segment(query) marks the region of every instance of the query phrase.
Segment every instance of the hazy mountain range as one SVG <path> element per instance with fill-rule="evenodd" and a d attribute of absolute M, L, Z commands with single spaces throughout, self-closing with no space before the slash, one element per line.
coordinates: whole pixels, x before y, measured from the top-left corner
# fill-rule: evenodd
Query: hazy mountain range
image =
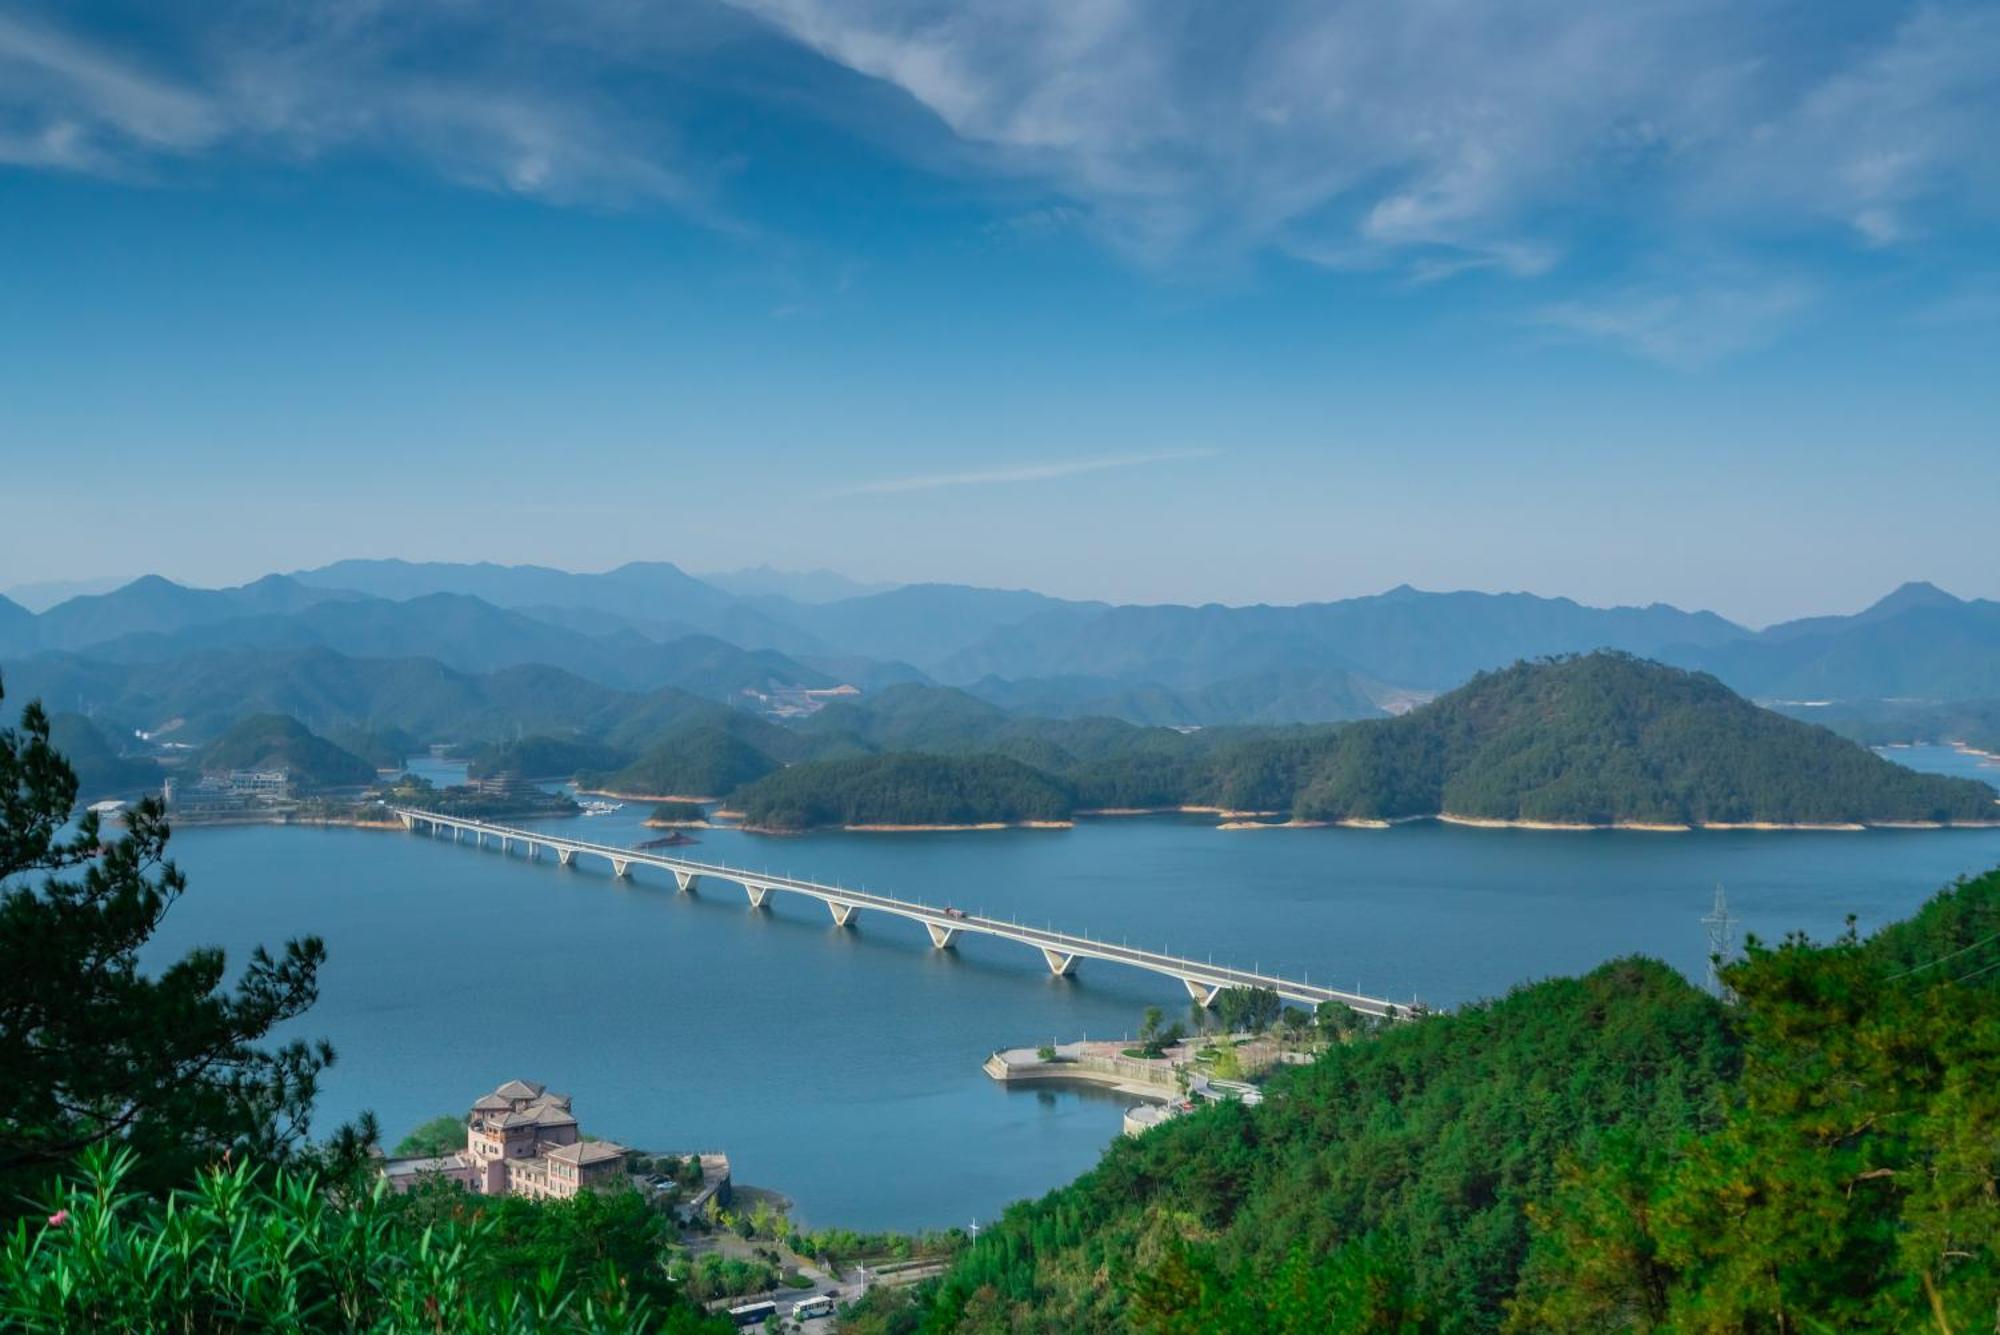
<path fill-rule="evenodd" d="M 1592 608 L 1562 597 L 1396 589 L 1374 596 L 1292 606 L 1113 605 L 1055 598 L 1033 592 L 926 583 L 858 593 L 832 572 L 740 571 L 705 581 L 664 562 L 636 563 L 593 575 L 532 566 L 354 560 L 222 589 L 194 589 L 151 575 L 106 592 L 71 597 L 39 613 L 0 598 L 0 658 L 11 696 L 34 682 L 58 709 L 121 710 L 117 722 L 157 727 L 148 709 L 190 707 L 156 684 L 182 680 L 196 662 L 211 682 L 234 680 L 264 708 L 290 712 L 275 697 L 329 690 L 327 674 L 355 677 L 334 693 L 366 693 L 358 679 L 393 663 L 470 679 L 535 666 L 574 680 L 637 695 L 669 689 L 716 701 L 759 706 L 774 694 L 851 682 L 870 692 L 898 683 L 957 686 L 1011 713 L 1052 717 L 1111 716 L 1142 723 L 1184 725 L 1331 721 L 1397 712 L 1488 669 L 1543 655 L 1608 648 L 1712 672 L 1740 693 L 1765 700 L 2000 699 L 2000 602 L 1959 599 L 1929 584 L 1907 584 L 1859 614 L 1808 618 L 1754 631 L 1712 613 L 1664 606 Z"/>

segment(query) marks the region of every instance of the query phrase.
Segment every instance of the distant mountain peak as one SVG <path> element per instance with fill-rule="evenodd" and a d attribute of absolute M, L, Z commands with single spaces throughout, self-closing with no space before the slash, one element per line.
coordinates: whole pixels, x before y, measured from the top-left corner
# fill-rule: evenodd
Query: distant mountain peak
<path fill-rule="evenodd" d="M 1928 581 L 1911 581 L 1905 583 L 1864 611 L 1863 615 L 1883 615 L 1921 607 L 1957 607 L 1963 605 L 1963 601 Z"/>

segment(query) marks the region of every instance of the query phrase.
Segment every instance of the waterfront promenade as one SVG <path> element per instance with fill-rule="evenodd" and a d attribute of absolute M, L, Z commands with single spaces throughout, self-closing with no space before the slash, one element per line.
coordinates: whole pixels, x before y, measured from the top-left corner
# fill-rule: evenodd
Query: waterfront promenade
<path fill-rule="evenodd" d="M 704 880 L 740 885 L 753 909 L 762 908 L 773 893 L 784 892 L 815 899 L 826 905 L 836 925 L 847 926 L 863 909 L 923 924 L 934 948 L 948 949 L 965 933 L 1016 941 L 1039 951 L 1052 974 L 1067 976 L 1083 958 L 1121 964 L 1177 979 L 1196 1002 L 1211 1006 L 1223 990 L 1236 987 L 1269 989 L 1284 999 L 1310 1006 L 1336 1000 L 1365 1015 L 1392 1019 L 1412 1013 L 1412 1005 L 1311 983 L 1308 979 L 1282 977 L 1115 943 L 1004 919 L 791 877 L 678 858 L 656 851 L 595 843 L 550 833 L 410 808 L 392 808 L 404 829 L 481 845 L 492 839 L 505 853 L 518 845 L 531 859 L 546 849 L 562 867 L 585 855 L 605 860 L 619 878 L 642 866 L 670 872 L 680 892 L 691 892 Z"/>

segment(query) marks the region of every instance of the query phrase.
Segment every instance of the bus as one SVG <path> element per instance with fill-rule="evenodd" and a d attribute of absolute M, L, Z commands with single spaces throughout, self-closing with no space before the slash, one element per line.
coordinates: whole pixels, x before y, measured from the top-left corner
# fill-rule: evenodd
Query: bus
<path fill-rule="evenodd" d="M 727 1314 L 735 1325 L 741 1327 L 761 1324 L 778 1315 L 779 1308 L 775 1302 L 766 1300 L 730 1308 Z"/>
<path fill-rule="evenodd" d="M 833 1316 L 836 1310 L 835 1301 L 831 1295 L 821 1295 L 797 1301 L 792 1307 L 791 1316 L 796 1322 L 816 1318 Z"/>

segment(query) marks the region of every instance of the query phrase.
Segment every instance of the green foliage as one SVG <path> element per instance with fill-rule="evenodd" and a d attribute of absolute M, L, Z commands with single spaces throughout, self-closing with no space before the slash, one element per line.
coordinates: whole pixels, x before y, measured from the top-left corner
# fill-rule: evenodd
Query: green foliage
<path fill-rule="evenodd" d="M 780 1279 L 778 1267 L 764 1260 L 729 1257 L 716 1252 L 707 1252 L 691 1263 L 677 1266 L 675 1278 L 692 1298 L 702 1302 L 763 1292 L 778 1286 Z"/>
<path fill-rule="evenodd" d="M 1826 822 L 1861 820 L 1990 820 L 1994 793 L 1980 783 L 1912 772 L 1819 729 L 1754 706 L 1711 677 L 1605 652 L 1526 664 L 1488 674 L 1402 718 L 1352 725 L 1326 743 L 1292 809 L 1305 819 L 1385 818 L 1446 812 L 1471 817 L 1583 823 Z"/>
<path fill-rule="evenodd" d="M 1651 1141 L 1718 1124 L 1721 1087 L 1735 1070 L 1736 1054 L 1723 1009 L 1661 964 L 1625 959 L 1582 977 L 1526 986 L 1502 1000 L 1384 1030 L 1372 1040 L 1334 1045 L 1312 1066 L 1281 1071 L 1262 1105 L 1216 1104 L 1111 1147 L 1095 1171 L 1038 1202 L 1016 1206 L 979 1237 L 942 1283 L 930 1317 L 939 1330 L 1212 1329 L 1311 1330 L 1314 1312 L 1348 1313 L 1332 1328 L 1494 1330 L 1529 1244 L 1528 1206 L 1555 1194 L 1563 1155 L 1622 1129 Z"/>
<path fill-rule="evenodd" d="M 895 824 L 935 825 L 1064 820 L 1073 810 L 1073 796 L 1061 783 L 1019 762 L 996 756 L 954 757 L 898 754 L 801 763 L 773 774 L 741 791 L 732 800 L 750 824 L 767 828 L 796 829 L 838 825 Z"/>
<path fill-rule="evenodd" d="M 876 1285 L 860 1298 L 841 1308 L 839 1327 L 841 1335 L 917 1335 L 923 1324 L 923 1308 L 918 1294 L 910 1287 L 894 1285 Z"/>
<path fill-rule="evenodd" d="M 1283 1009 L 1282 999 L 1272 989 L 1232 987 L 1223 989 L 1217 995 L 1214 1005 L 1225 1029 L 1232 1032 L 1241 1031 L 1262 1032 L 1276 1022 Z"/>
<path fill-rule="evenodd" d="M 526 783 L 507 784 L 503 789 L 484 788 L 468 785 L 437 786 L 420 776 L 405 773 L 382 792 L 385 800 L 392 805 L 414 807 L 447 815 L 480 819 L 519 819 L 525 817 L 574 815 L 580 808 L 571 797 Z"/>
<path fill-rule="evenodd" d="M 486 743 L 475 750 L 468 760 L 468 777 L 479 779 L 506 776 L 529 779 L 566 779 L 580 772 L 613 770 L 627 763 L 632 757 L 623 750 L 592 738 L 535 735 L 503 743 Z"/>
<path fill-rule="evenodd" d="M 350 726 L 338 727 L 327 734 L 329 740 L 342 749 L 360 757 L 378 771 L 399 770 L 406 764 L 408 757 L 419 749 L 418 741 L 405 730 L 392 726 L 376 728 Z"/>
<path fill-rule="evenodd" d="M 586 1193 L 573 1203 L 506 1201 L 495 1211 L 456 1191 L 416 1201 L 399 1200 L 382 1188 L 344 1200 L 311 1174 L 260 1173 L 247 1162 L 207 1170 L 162 1203 L 128 1189 L 136 1165 L 130 1151 L 95 1148 L 46 1201 L 44 1219 L 19 1221 L 0 1254 L 0 1325 L 25 1332 L 174 1330 L 199 1335 L 265 1331 L 672 1332 L 677 1335 L 727 1330 L 680 1300 L 658 1264 L 658 1231 L 608 1223 L 597 1212 L 630 1211 L 630 1205 Z"/>
<path fill-rule="evenodd" d="M 377 774 L 374 765 L 314 734 L 292 717 L 276 714 L 259 714 L 242 719 L 202 751 L 198 762 L 203 773 L 219 773 L 234 770 L 289 769 L 294 785 L 301 788 L 360 786 L 372 782 Z"/>
<path fill-rule="evenodd" d="M 0 734 L 0 1062 L 0 1219 L 19 1210 L 21 1197 L 84 1148 L 111 1140 L 143 1151 L 144 1172 L 134 1185 L 185 1183 L 195 1167 L 228 1151 L 279 1160 L 296 1150 L 330 1047 L 297 1039 L 271 1052 L 256 1046 L 273 1028 L 298 1017 L 314 1002 L 324 949 L 316 937 L 293 940 L 277 958 L 257 948 L 233 992 L 224 992 L 225 957 L 212 947 L 140 968 L 139 957 L 162 918 L 185 891 L 185 878 L 164 855 L 169 833 L 161 806 L 151 798 L 130 811 L 127 836 L 107 845 L 97 817 L 86 811 L 71 824 L 78 780 L 49 740 L 48 717 L 32 702 L 15 728 Z"/>
<path fill-rule="evenodd" d="M 439 1157 L 465 1148 L 467 1135 L 467 1121 L 463 1115 L 444 1114 L 424 1122 L 399 1141 L 392 1152 L 397 1156 Z"/>
<path fill-rule="evenodd" d="M 614 771 L 579 774 L 578 783 L 585 788 L 652 797 L 719 798 L 774 771 L 779 762 L 722 726 L 703 726 L 680 731 L 626 767 Z"/>
<path fill-rule="evenodd" d="M 653 808 L 649 817 L 649 823 L 666 824 L 695 824 L 705 822 L 707 810 L 701 803 L 683 801 L 658 802 Z"/>
<path fill-rule="evenodd" d="M 1865 943 L 1850 934 L 1823 948 L 1793 937 L 1774 949 L 1755 944 L 1725 976 L 1740 1000 L 1746 1064 L 1722 1125 L 1680 1142 L 1605 1141 L 1576 1155 L 1555 1198 L 1536 1208 L 1538 1234 L 1510 1325 L 1518 1331 L 1669 1330 L 1970 1330 L 1990 1328 L 2000 1296 L 2000 872 L 1947 891 L 1916 917 Z"/>
<path fill-rule="evenodd" d="M 988 1228 L 941 1283 L 925 1311 L 925 1331 L 1305 1332 L 1310 1331 L 1706 1332 L 1965 1331 L 1990 1329 L 2000 1294 L 2000 871 L 1945 890 L 1914 917 L 1867 941 L 1753 943 L 1726 977 L 1740 1001 L 1726 1011 L 1658 964 L 1636 959 L 1517 990 L 1505 999 L 1331 1045 L 1314 1066 L 1275 1077 L 1263 1105 L 1218 1104 L 1112 1147 L 1095 1171 Z M 1321 1030 L 1348 1039 L 1366 1028 L 1345 1008 L 1323 1008 Z"/>

